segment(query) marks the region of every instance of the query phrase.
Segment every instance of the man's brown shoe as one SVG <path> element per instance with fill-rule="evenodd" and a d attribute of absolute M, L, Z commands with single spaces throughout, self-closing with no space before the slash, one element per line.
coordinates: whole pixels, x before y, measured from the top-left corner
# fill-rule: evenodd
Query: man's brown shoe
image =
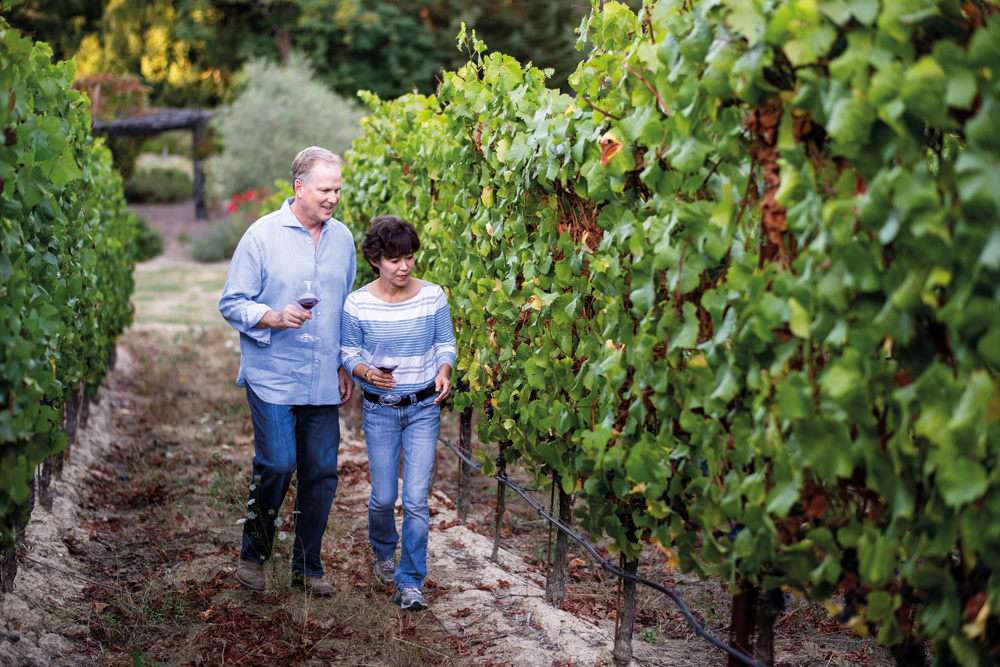
<path fill-rule="evenodd" d="M 265 577 L 262 563 L 256 563 L 238 558 L 236 574 L 236 579 L 240 584 L 246 588 L 257 591 L 261 591 L 265 589 Z"/>
<path fill-rule="evenodd" d="M 307 576 L 305 577 L 294 577 L 292 580 L 292 585 L 307 592 L 316 597 L 324 597 L 331 596 L 334 592 L 334 587 L 320 577 Z"/>

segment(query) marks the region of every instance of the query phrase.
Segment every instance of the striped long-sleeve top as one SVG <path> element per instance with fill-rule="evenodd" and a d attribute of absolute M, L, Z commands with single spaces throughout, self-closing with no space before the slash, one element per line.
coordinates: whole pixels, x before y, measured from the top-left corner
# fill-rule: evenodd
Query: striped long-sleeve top
<path fill-rule="evenodd" d="M 341 333 L 341 363 L 350 374 L 360 362 L 369 367 L 376 344 L 380 342 L 392 342 L 396 344 L 402 358 L 400 366 L 392 372 L 397 384 L 394 392 L 404 394 L 418 391 L 432 384 L 439 369 L 444 363 L 454 367 L 456 352 L 455 338 L 446 295 L 440 286 L 423 280 L 423 286 L 416 296 L 399 303 L 388 303 L 377 298 L 363 287 L 352 292 L 345 301 Z M 386 392 L 362 381 L 363 388 L 368 392 L 381 394 Z"/>

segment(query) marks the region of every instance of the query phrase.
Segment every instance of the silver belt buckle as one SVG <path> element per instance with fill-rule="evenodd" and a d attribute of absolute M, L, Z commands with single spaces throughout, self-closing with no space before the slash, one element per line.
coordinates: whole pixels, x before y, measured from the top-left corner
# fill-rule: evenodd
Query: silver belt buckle
<path fill-rule="evenodd" d="M 379 404 L 383 406 L 387 406 L 391 407 L 396 405 L 400 401 L 402 397 L 398 395 L 393 395 L 388 401 L 385 394 L 379 396 Z"/>

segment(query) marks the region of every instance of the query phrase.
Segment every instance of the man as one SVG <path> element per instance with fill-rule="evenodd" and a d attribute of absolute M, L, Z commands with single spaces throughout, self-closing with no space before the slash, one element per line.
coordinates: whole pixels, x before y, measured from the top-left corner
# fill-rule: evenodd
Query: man
<path fill-rule="evenodd" d="M 297 471 L 292 569 L 293 584 L 319 597 L 333 594 L 333 587 L 322 579 L 321 544 L 338 481 L 337 458 L 340 437 L 339 405 L 351 397 L 354 382 L 340 364 L 340 332 L 343 304 L 352 288 L 356 272 L 356 254 L 352 232 L 331 216 L 340 198 L 342 179 L 339 157 L 324 149 L 312 146 L 301 151 L 292 163 L 291 178 L 295 196 L 285 201 L 280 209 L 257 220 L 245 233 L 234 252 L 219 305 L 222 315 L 241 335 L 241 362 L 237 385 L 245 387 L 254 427 L 255 452 L 236 578 L 243 586 L 257 591 L 265 588 L 263 562 L 271 555 L 277 528 L 281 525 L 279 509 L 293 474 Z M 319 299 L 314 308 L 304 309 L 296 303 L 307 289 Z M 307 330 L 319 339 L 303 340 L 302 326 L 310 320 Z"/>

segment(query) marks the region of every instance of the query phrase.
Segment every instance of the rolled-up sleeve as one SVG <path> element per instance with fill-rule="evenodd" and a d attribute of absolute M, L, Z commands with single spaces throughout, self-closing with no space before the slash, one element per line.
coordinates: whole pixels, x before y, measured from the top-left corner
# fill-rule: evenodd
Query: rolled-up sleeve
<path fill-rule="evenodd" d="M 271 338 L 271 328 L 254 329 L 254 327 L 272 307 L 267 304 L 256 301 L 262 290 L 263 278 L 261 253 L 252 234 L 244 234 L 233 255 L 219 304 L 220 312 L 233 328 L 251 338 L 261 347 L 269 345 Z"/>

